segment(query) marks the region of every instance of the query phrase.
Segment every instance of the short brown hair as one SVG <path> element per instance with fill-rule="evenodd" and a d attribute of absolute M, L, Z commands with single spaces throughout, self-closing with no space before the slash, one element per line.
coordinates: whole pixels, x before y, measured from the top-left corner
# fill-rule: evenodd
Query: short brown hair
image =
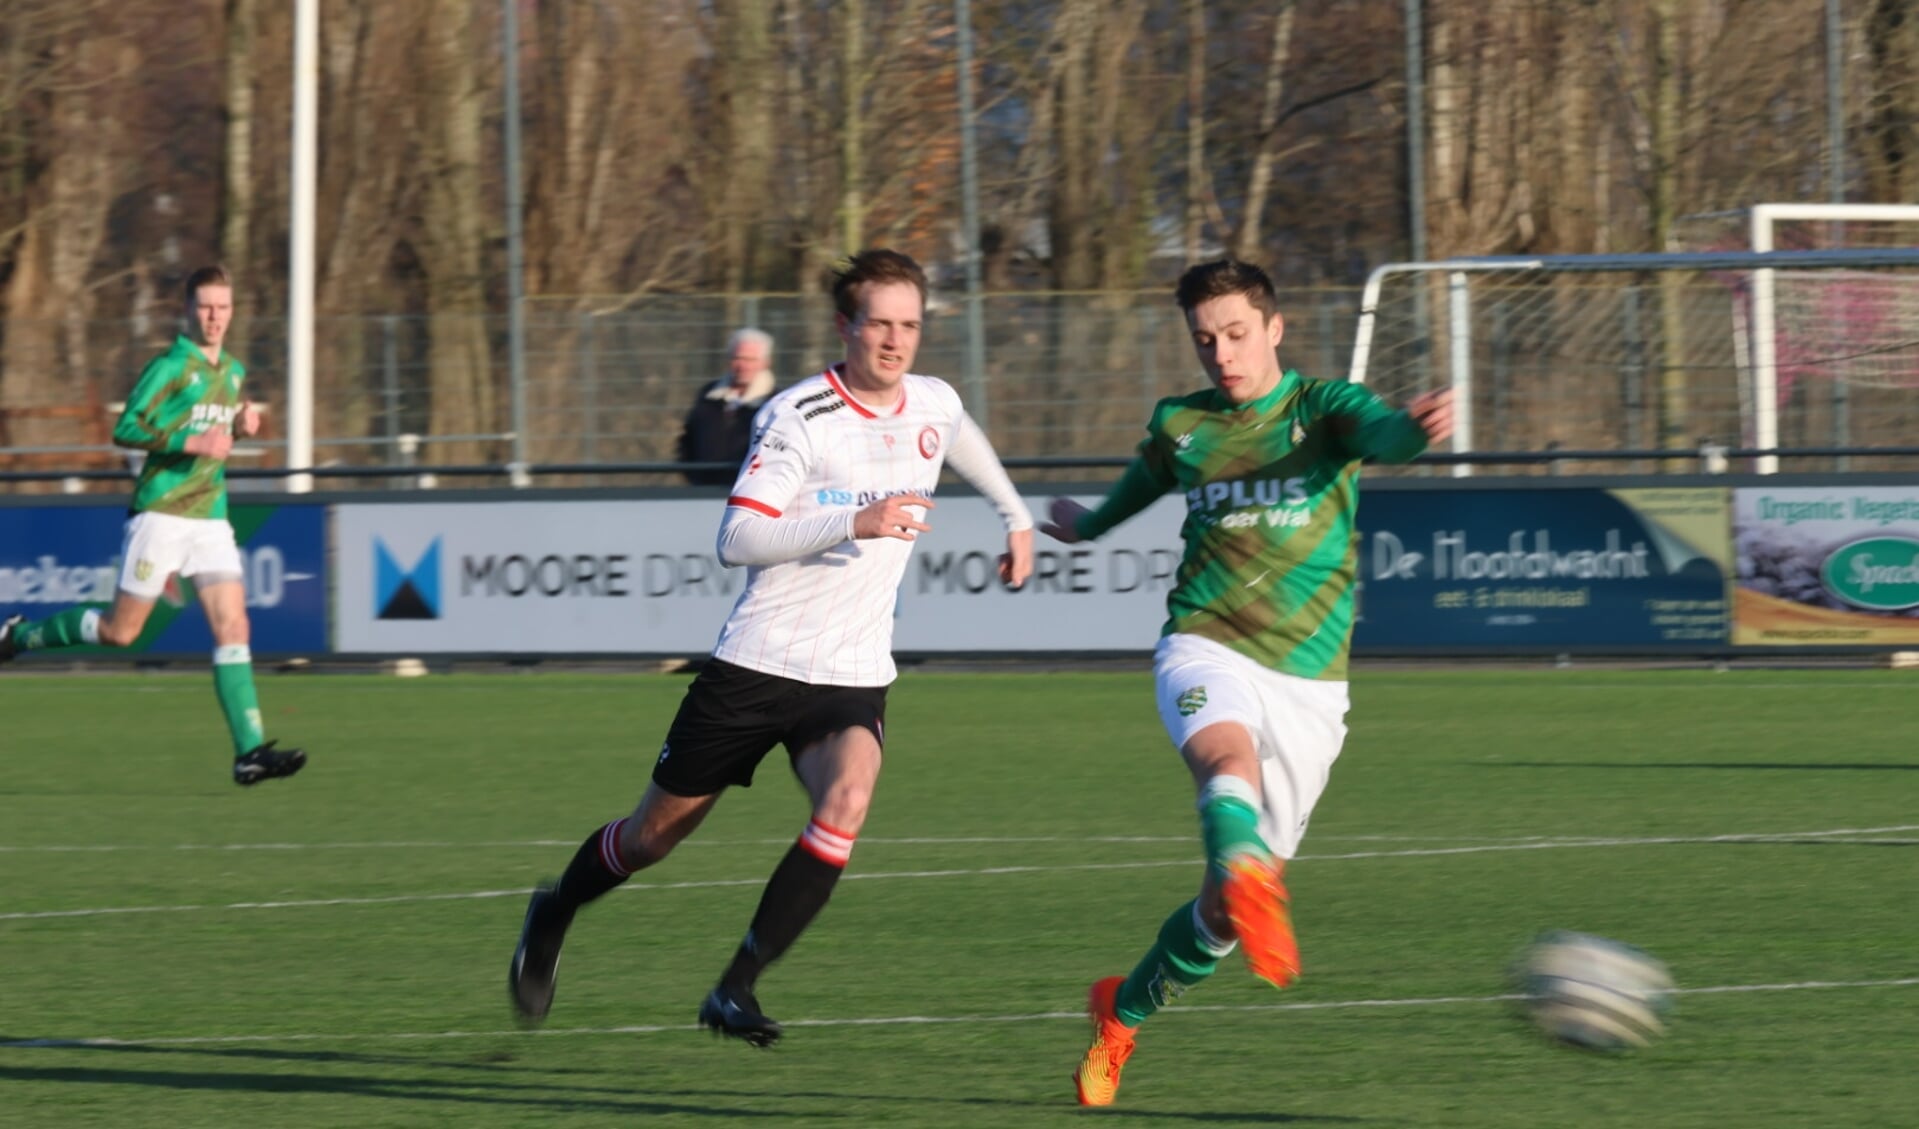
<path fill-rule="evenodd" d="M 201 267 L 193 271 L 188 277 L 184 286 L 184 300 L 190 304 L 197 299 L 198 291 L 204 286 L 223 286 L 231 288 L 232 284 L 228 271 L 222 266 L 216 264 Z"/>
<path fill-rule="evenodd" d="M 1193 266 L 1180 277 L 1176 290 L 1176 301 L 1183 311 L 1190 312 L 1203 302 L 1233 294 L 1242 294 L 1261 315 L 1263 321 L 1269 321 L 1278 312 L 1276 291 L 1270 277 L 1258 266 L 1235 259 L 1228 258 Z"/>
<path fill-rule="evenodd" d="M 859 316 L 865 288 L 877 284 L 908 283 L 916 287 L 924 304 L 929 293 L 926 273 L 914 259 L 900 252 L 882 248 L 863 250 L 853 255 L 834 275 L 832 287 L 835 306 L 839 313 L 851 321 Z"/>

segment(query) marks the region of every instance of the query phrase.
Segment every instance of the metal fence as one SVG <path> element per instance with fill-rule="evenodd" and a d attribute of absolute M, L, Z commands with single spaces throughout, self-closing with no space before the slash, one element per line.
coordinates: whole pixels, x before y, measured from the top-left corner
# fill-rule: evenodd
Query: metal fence
<path fill-rule="evenodd" d="M 805 376 L 840 355 L 828 299 L 820 295 L 529 299 L 525 428 L 530 462 L 588 467 L 673 460 L 682 417 L 702 388 L 724 371 L 726 338 L 739 325 L 756 325 L 776 339 L 775 369 L 782 383 Z M 934 304 L 916 368 L 951 380 L 1006 458 L 1123 456 L 1132 450 L 1154 401 L 1203 384 L 1180 313 L 1163 290 L 1136 293 L 1014 293 L 985 297 L 986 366 L 977 385 L 964 380 L 964 329 L 957 303 Z M 1541 451 L 1556 448 L 1622 451 L 1657 446 L 1660 427 L 1657 382 L 1663 348 L 1655 287 L 1626 285 L 1487 291 L 1475 305 L 1476 410 L 1481 450 Z M 509 462 L 513 450 L 506 319 L 387 316 L 319 320 L 315 415 L 317 460 L 322 466 L 353 467 Z M 69 377 L 38 403 L 0 403 L 0 468 L 111 466 L 119 459 L 81 419 L 44 409 L 83 403 L 90 383 L 98 413 L 109 418 L 149 356 L 165 347 L 173 326 L 116 322 L 84 326 L 84 357 L 64 350 Z M 1740 446 L 1739 373 L 1727 286 L 1707 283 L 1687 293 L 1686 419 L 1678 425 L 1689 440 Z M 1865 387 L 1808 378 L 1797 383 L 1784 445 L 1894 444 L 1919 433 L 1913 390 Z M 1281 359 L 1310 376 L 1345 377 L 1359 310 L 1357 289 L 1312 289 L 1281 294 L 1287 325 Z M 477 320 L 488 349 L 490 406 L 478 427 L 449 430 L 434 398 L 434 337 L 457 329 L 470 340 Z M 1373 384 L 1393 396 L 1446 381 L 1444 326 L 1383 316 Z M 252 392 L 276 421 L 284 418 L 284 324 L 256 316 L 238 324 L 230 347 L 250 365 Z M 278 425 L 272 424 L 239 466 L 279 465 Z M 34 326 L 6 325 L 11 363 L 33 363 L 18 347 Z M 1800 460 L 1790 470 L 1832 469 L 1836 459 Z M 46 340 L 73 340 L 69 326 Z M 1659 469 L 1651 462 L 1609 470 Z"/>

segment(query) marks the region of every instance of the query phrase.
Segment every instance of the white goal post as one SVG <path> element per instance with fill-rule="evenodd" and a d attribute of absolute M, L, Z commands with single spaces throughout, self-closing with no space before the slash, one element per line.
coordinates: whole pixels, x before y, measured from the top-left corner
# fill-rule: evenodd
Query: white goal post
<path fill-rule="evenodd" d="M 1919 220 L 1919 206 L 1770 205 L 1752 210 L 1753 250 L 1637 254 L 1479 257 L 1387 264 L 1372 271 L 1363 290 L 1349 380 L 1380 384 L 1382 362 L 1390 369 L 1393 351 L 1417 357 L 1422 377 L 1441 371 L 1455 393 L 1455 454 L 1480 450 L 1475 431 L 1475 369 L 1526 332 L 1556 338 L 1557 353 L 1541 349 L 1541 366 L 1585 366 L 1590 383 L 1601 385 L 1626 368 L 1633 343 L 1618 344 L 1604 321 L 1580 327 L 1578 348 L 1567 348 L 1574 321 L 1598 317 L 1593 311 L 1630 289 L 1621 283 L 1676 271 L 1708 285 L 1692 284 L 1694 300 L 1719 292 L 1709 311 L 1693 300 L 1671 337 L 1685 332 L 1725 349 L 1725 356 L 1708 364 L 1689 357 L 1667 358 L 1663 368 L 1719 368 L 1737 385 L 1739 425 L 1757 452 L 1752 469 L 1765 475 L 1777 472 L 1780 443 L 1777 272 L 1897 270 L 1900 290 L 1919 300 L 1919 246 L 1806 251 L 1770 249 L 1772 225 L 1781 220 L 1859 221 L 1888 219 Z M 1480 309 L 1493 294 L 1524 295 L 1528 304 L 1489 333 Z M 1647 340 L 1678 350 L 1634 304 L 1627 312 L 1649 324 L 1638 345 L 1641 371 L 1652 371 L 1644 356 Z M 1898 352 L 1919 349 L 1919 328 L 1899 328 Z M 1544 285 L 1575 282 L 1569 276 L 1615 276 L 1610 286 L 1601 278 L 1588 278 L 1586 287 Z M 1744 288 L 1727 318 L 1729 277 Z M 1470 475 L 1470 466 L 1461 463 L 1453 474 Z M 1381 312 L 1390 287 L 1390 311 Z"/>
<path fill-rule="evenodd" d="M 1753 273 L 1751 311 L 1751 356 L 1756 445 L 1767 448 L 1778 447 L 1778 315 L 1775 270 L 1761 268 Z M 1838 223 L 1919 223 L 1919 206 L 1777 203 L 1756 205 L 1749 210 L 1750 247 L 1754 253 L 1776 252 L 1776 229 L 1782 221 L 1808 221 Z M 1760 460 L 1759 473 L 1776 473 L 1777 457 L 1765 456 Z"/>

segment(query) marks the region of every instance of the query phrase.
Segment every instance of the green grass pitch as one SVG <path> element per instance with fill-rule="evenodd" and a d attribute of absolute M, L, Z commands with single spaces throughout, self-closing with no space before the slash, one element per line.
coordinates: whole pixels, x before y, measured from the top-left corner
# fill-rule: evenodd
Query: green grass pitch
<path fill-rule="evenodd" d="M 1147 1025 L 1115 1108 L 1078 1111 L 1069 1076 L 1084 1046 L 1083 994 L 1091 979 L 1127 970 L 1200 875 L 1190 786 L 1155 721 L 1147 674 L 906 674 L 891 695 L 889 764 L 847 880 L 815 927 L 761 985 L 764 1005 L 792 1026 L 783 1045 L 764 1053 L 693 1030 L 693 1014 L 749 919 L 765 876 L 806 820 L 803 800 L 777 756 L 676 855 L 584 913 L 571 934 L 552 1017 L 537 1036 L 511 1023 L 503 981 L 529 884 L 558 872 L 584 835 L 627 810 L 642 788 L 684 678 L 596 675 L 262 678 L 270 730 L 313 752 L 304 776 L 243 791 L 228 782 L 224 739 L 207 679 L 176 676 L 46 676 L 15 668 L 0 685 L 0 1125 L 23 1126 L 533 1126 L 617 1125 L 1050 1126 L 1101 1118 L 1126 1126 L 1912 1126 L 1919 1103 L 1919 682 L 1899 672 L 1358 672 L 1345 753 L 1290 874 L 1307 976 L 1284 994 L 1253 981 L 1239 960 Z M 1497 999 L 1518 946 L 1548 926 L 1613 935 L 1661 956 L 1685 990 L 1666 1040 L 1617 1058 L 1545 1045 Z"/>

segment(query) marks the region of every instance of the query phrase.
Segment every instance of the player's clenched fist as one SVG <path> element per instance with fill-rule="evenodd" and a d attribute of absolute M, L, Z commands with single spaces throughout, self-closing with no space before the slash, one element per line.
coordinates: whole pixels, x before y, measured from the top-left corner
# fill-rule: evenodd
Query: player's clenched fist
<path fill-rule="evenodd" d="M 920 519 L 934 506 L 932 500 L 916 495 L 908 494 L 889 497 L 870 504 L 857 513 L 854 524 L 854 539 L 870 539 L 888 537 L 911 541 L 916 539 L 917 535 L 931 528 Z"/>
<path fill-rule="evenodd" d="M 1041 532 L 1065 544 L 1075 544 L 1084 540 L 1078 532 L 1077 523 L 1080 517 L 1089 511 L 1087 507 L 1070 498 L 1056 498 L 1051 501 L 1049 516 L 1051 520 L 1041 525 Z"/>
<path fill-rule="evenodd" d="M 189 436 L 181 448 L 186 454 L 219 460 L 228 458 L 234 444 L 233 434 L 225 428 L 217 428 Z"/>

